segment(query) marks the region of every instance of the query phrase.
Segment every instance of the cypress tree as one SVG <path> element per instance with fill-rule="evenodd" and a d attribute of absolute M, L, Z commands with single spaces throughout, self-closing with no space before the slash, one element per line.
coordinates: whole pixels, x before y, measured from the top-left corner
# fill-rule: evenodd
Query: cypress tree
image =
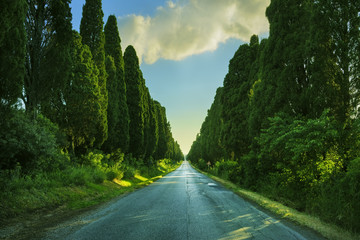
<path fill-rule="evenodd" d="M 133 154 L 136 158 L 142 157 L 145 152 L 144 149 L 144 123 L 145 125 L 144 117 L 143 100 L 142 81 L 143 81 L 141 72 L 139 68 L 139 61 L 134 48 L 130 44 L 126 49 L 124 53 L 124 66 L 125 80 L 127 88 L 127 101 L 129 112 L 129 117 L 130 121 L 129 126 L 129 133 L 130 137 L 129 148 L 129 152 Z"/>
<path fill-rule="evenodd" d="M 158 159 L 162 159 L 167 157 L 168 147 L 168 141 L 169 141 L 167 133 L 168 133 L 168 124 L 166 114 L 166 109 L 159 102 L 155 101 L 155 110 L 157 122 L 158 136 L 158 142 L 155 154 L 153 155 Z"/>
<path fill-rule="evenodd" d="M 224 121 L 224 126 L 222 130 L 222 140 L 225 148 L 229 156 L 236 158 L 238 158 L 248 153 L 251 142 L 248 131 L 249 127 L 248 119 L 249 111 L 249 99 L 248 94 L 254 81 L 253 77 L 251 76 L 258 53 L 259 41 L 257 36 L 253 36 L 250 41 L 250 45 L 246 44 L 240 46 L 234 56 L 230 61 L 229 67 L 229 71 L 224 80 L 224 93 L 221 100 L 224 107 L 222 112 L 222 116 Z"/>
<path fill-rule="evenodd" d="M 166 151 L 165 158 L 170 159 L 172 159 L 174 151 L 174 140 L 172 135 L 170 122 L 166 121 L 165 127 L 165 131 L 166 147 Z"/>
<path fill-rule="evenodd" d="M 88 46 L 82 44 L 81 36 L 78 33 L 74 32 L 72 50 L 73 73 L 68 83 L 67 90 L 64 94 L 66 104 L 64 113 L 66 121 L 63 126 L 62 126 L 69 137 L 73 149 L 78 154 L 85 153 L 87 149 L 92 148 L 98 135 L 97 130 L 102 124 L 102 111 L 100 103 L 102 97 L 100 87 L 98 83 L 98 70 L 93 61 L 91 52 Z M 111 66 L 111 60 L 109 65 Z"/>
<path fill-rule="evenodd" d="M 80 27 L 80 34 L 82 37 L 82 43 L 88 45 L 92 54 L 94 62 L 98 70 L 98 81 L 101 91 L 101 97 L 100 101 L 101 111 L 101 116 L 100 118 L 102 123 L 97 130 L 98 134 L 96 138 L 96 142 L 95 146 L 100 147 L 108 137 L 107 109 L 108 103 L 108 93 L 106 85 L 107 74 L 105 64 L 105 51 L 104 47 L 105 41 L 105 36 L 103 30 L 103 26 L 104 24 L 103 19 L 104 15 L 102 9 L 102 0 L 86 0 L 83 10 L 81 22 Z"/>
<path fill-rule="evenodd" d="M 202 158 L 201 153 L 201 136 L 198 134 L 197 133 L 196 140 L 192 143 L 191 148 L 187 156 L 187 159 L 192 161 L 192 162 L 196 163 Z"/>
<path fill-rule="evenodd" d="M 52 22 L 53 28 L 57 30 L 53 33 L 50 41 L 42 64 L 41 87 L 46 89 L 47 91 L 42 94 L 41 112 L 54 122 L 58 123 L 62 121 L 63 117 L 61 114 L 61 107 L 64 101 L 63 97 L 63 93 L 65 90 L 68 79 L 71 75 L 71 68 L 72 64 L 71 51 L 72 27 L 71 20 L 72 19 L 71 10 L 69 6 L 70 2 L 69 0 L 63 0 L 61 1 L 52 1 L 49 3 L 50 21 Z"/>
<path fill-rule="evenodd" d="M 25 71 L 24 64 L 26 48 L 26 36 L 24 27 L 24 23 L 26 14 L 26 1 L 22 0 L 6 1 L 2 0 L 0 4 L 1 6 L 0 12 L 1 26 L 2 30 L 0 32 L 0 83 L 0 104 L 11 105 L 16 102 L 21 95 Z"/>
<path fill-rule="evenodd" d="M 252 101 L 252 107 L 250 127 L 251 131 L 256 137 L 260 132 L 260 128 L 268 128 L 268 118 L 279 112 L 285 112 L 293 116 L 308 116 L 310 111 L 310 100 L 307 95 L 309 84 L 309 77 L 307 73 L 309 65 L 309 59 L 306 53 L 306 46 L 309 35 L 309 24 L 310 14 L 308 1 L 304 0 L 298 1 L 284 0 L 272 0 L 266 12 L 270 25 L 270 35 L 262 52 L 259 80 L 257 83 Z"/>
<path fill-rule="evenodd" d="M 215 96 L 214 101 L 210 108 L 208 112 L 208 126 L 207 141 L 208 142 L 204 143 L 205 147 L 205 152 L 208 153 L 210 162 L 214 163 L 224 157 L 225 153 L 223 144 L 222 140 L 222 136 L 221 136 L 224 124 L 224 121 L 222 117 L 224 106 L 221 102 L 224 92 L 224 88 L 218 88 Z"/>
<path fill-rule="evenodd" d="M 193 144 L 190 151 L 192 154 L 198 155 L 207 162 L 214 164 L 226 155 L 223 147 L 221 135 L 223 127 L 223 117 L 222 119 L 223 106 L 221 102 L 224 93 L 223 88 L 218 88 L 213 102 L 203 123 L 201 127 L 199 136 Z M 193 151 L 198 152 L 197 154 Z"/>
<path fill-rule="evenodd" d="M 337 145 L 338 152 L 344 160 L 343 166 L 346 169 L 350 161 L 357 156 L 356 151 L 349 155 L 349 146 L 353 146 L 356 141 L 354 137 L 357 133 L 357 128 L 354 124 L 354 116 L 359 117 L 360 90 L 360 45 L 359 41 L 360 37 L 360 2 L 353 0 L 348 1 L 332 0 L 328 1 L 320 0 L 313 3 L 313 13 L 311 21 L 311 36 L 308 47 L 309 56 L 311 56 L 310 67 L 311 80 L 313 87 L 309 93 L 317 101 L 314 101 L 314 109 L 318 109 L 320 113 L 326 108 L 330 109 L 330 113 L 335 117 L 340 135 Z"/>
<path fill-rule="evenodd" d="M 147 114 L 146 114 L 144 134 L 145 141 L 146 151 L 145 159 L 148 160 L 153 157 L 158 143 L 158 131 L 156 119 L 155 109 L 154 102 L 150 95 L 149 91 L 146 87 L 145 97 L 146 95 Z"/>
<path fill-rule="evenodd" d="M 28 8 L 25 26 L 27 37 L 27 52 L 25 64 L 26 72 L 24 83 L 24 94 L 23 98 L 26 106 L 26 110 L 36 115 L 39 109 L 41 104 L 47 103 L 51 97 L 61 95 L 60 93 L 64 86 L 67 78 L 70 76 L 70 66 L 69 62 L 70 58 L 69 48 L 71 40 L 71 34 L 72 28 L 71 21 L 72 17 L 69 5 L 70 0 L 50 0 L 46 1 L 36 0 L 32 1 L 28 0 Z"/>
<path fill-rule="evenodd" d="M 108 76 L 107 80 L 108 100 L 107 116 L 108 124 L 108 138 L 103 144 L 102 148 L 108 152 L 110 152 L 115 149 L 119 147 L 119 140 L 120 136 L 119 133 L 119 129 L 117 128 L 118 122 L 120 118 L 119 109 L 119 102 L 118 81 L 116 68 L 113 57 L 107 54 L 106 61 L 106 71 Z"/>
<path fill-rule="evenodd" d="M 316 98 L 316 102 L 320 107 L 320 111 L 325 108 L 330 108 L 338 121 L 343 125 L 349 120 L 350 116 L 358 106 L 359 102 L 359 95 L 360 63 L 359 65 L 360 47 L 359 41 L 360 35 L 360 2 L 353 0 L 348 1 L 332 0 L 328 1 L 320 0 L 313 3 L 313 12 L 311 24 L 311 36 L 308 50 L 311 57 L 310 71 L 312 79 L 312 83 L 316 85 L 311 93 Z"/>
<path fill-rule="evenodd" d="M 126 87 L 124 75 L 124 62 L 122 54 L 121 43 L 115 15 L 110 15 L 104 28 L 105 38 L 105 52 L 107 56 L 111 56 L 113 58 L 116 69 L 116 77 L 111 84 L 109 78 L 107 86 L 109 96 L 108 117 L 109 137 L 107 145 L 113 148 L 120 148 L 122 151 L 127 152 L 129 143 L 129 116 L 126 97 Z"/>

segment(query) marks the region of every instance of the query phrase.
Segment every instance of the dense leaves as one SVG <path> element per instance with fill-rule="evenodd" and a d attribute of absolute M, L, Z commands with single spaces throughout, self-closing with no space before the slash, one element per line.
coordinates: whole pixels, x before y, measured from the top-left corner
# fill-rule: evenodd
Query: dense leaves
<path fill-rule="evenodd" d="M 107 82 L 108 98 L 108 128 L 109 136 L 107 141 L 102 148 L 109 150 L 113 148 L 120 148 L 122 151 L 127 152 L 129 145 L 129 117 L 126 94 L 126 86 L 124 72 L 124 62 L 120 43 L 121 42 L 117 25 L 117 21 L 115 15 L 110 15 L 104 29 L 105 37 L 105 52 L 107 56 L 112 58 L 115 66 L 115 71 L 112 75 L 108 69 L 107 72 L 109 74 Z M 107 68 L 109 67 L 109 60 L 107 60 Z"/>
<path fill-rule="evenodd" d="M 58 1 L 52 0 L 43 1 L 37 0 L 27 0 L 28 8 L 26 18 L 24 23 L 27 37 L 25 65 L 26 71 L 24 82 L 23 100 L 25 104 L 27 112 L 36 115 L 39 111 L 47 105 L 47 108 L 54 109 L 52 103 L 57 99 L 64 87 L 64 84 L 71 73 L 69 62 L 71 57 L 70 54 L 71 34 L 71 13 L 69 5 L 70 0 L 62 0 Z"/>
<path fill-rule="evenodd" d="M 0 55 L 0 113 L 2 117 L 0 123 L 0 176 L 10 176 L 12 172 L 31 174 L 37 171 L 58 170 L 78 164 L 99 168 L 91 162 L 83 160 L 89 158 L 97 160 L 97 156 L 108 156 L 101 159 L 101 167 L 105 169 L 99 176 L 99 183 L 106 177 L 109 179 L 122 176 L 125 165 L 132 169 L 141 166 L 151 169 L 155 168 L 158 159 L 168 157 L 178 161 L 184 158 L 179 146 L 172 136 L 170 125 L 166 118 L 165 108 L 153 100 L 145 83 L 134 48 L 129 47 L 125 54 L 126 64 L 124 64 L 119 33 L 115 16 L 110 16 L 104 30 L 102 0 L 87 0 L 83 8 L 83 16 L 80 27 L 80 34 L 72 30 L 71 19 L 70 0 L 15 0 L 2 2 L 1 7 Z M 94 155 L 100 148 L 103 152 Z"/>
<path fill-rule="evenodd" d="M 31 119 L 21 111 L 13 111 L 8 113 L 4 120 L 0 122 L 1 131 L 0 132 L 0 170 L 7 169 L 13 169 L 18 166 L 20 166 L 27 172 L 40 169 L 45 170 L 50 170 L 61 167 L 62 157 L 58 147 L 64 140 L 64 136 L 62 136 L 57 127 L 43 116 L 38 116 L 36 120 Z"/>
<path fill-rule="evenodd" d="M 127 101 L 129 112 L 130 123 L 129 124 L 129 130 L 130 138 L 129 151 L 134 154 L 135 157 L 141 157 L 144 153 L 144 109 L 143 98 L 144 90 L 142 87 L 142 82 L 143 80 L 141 71 L 139 67 L 139 61 L 135 50 L 132 46 L 128 46 L 124 52 L 125 74 L 125 78 L 127 89 Z"/>
<path fill-rule="evenodd" d="M 92 54 L 87 45 L 83 45 L 79 34 L 75 32 L 73 38 L 72 54 L 73 60 L 73 73 L 68 84 L 67 89 L 64 93 L 64 99 L 66 104 L 63 116 L 67 121 L 63 123 L 62 127 L 69 137 L 71 144 L 71 148 L 79 153 L 85 153 L 87 149 L 94 147 L 94 144 L 98 135 L 97 131 L 103 124 L 102 118 L 101 103 L 102 99 L 100 87 L 98 81 L 98 71 L 92 59 Z"/>
<path fill-rule="evenodd" d="M 245 187 L 256 190 L 298 209 L 310 212 L 354 231 L 359 231 L 360 227 L 357 220 L 360 216 L 359 207 L 359 146 L 360 134 L 358 109 L 359 103 L 359 76 L 360 2 L 355 0 L 341 1 L 272 0 L 266 12 L 270 25 L 270 37 L 259 42 L 256 36 L 251 37 L 250 43 L 241 45 L 229 63 L 229 70 L 224 80 L 224 85 L 220 104 L 218 100 L 218 92 L 198 135 L 187 157 L 201 168 L 207 170 L 236 182 Z"/>
<path fill-rule="evenodd" d="M 98 80 L 98 84 L 100 88 L 100 113 L 99 118 L 102 124 L 97 126 L 97 135 L 95 139 L 95 144 L 97 148 L 101 147 L 104 142 L 108 137 L 108 130 L 107 115 L 108 101 L 107 78 L 106 68 L 105 63 L 105 51 L 104 47 L 105 43 L 105 35 L 103 31 L 103 27 L 104 23 L 103 21 L 102 0 L 87 0 L 83 8 L 83 16 L 81 20 L 80 29 L 80 34 L 82 37 L 82 43 L 88 46 L 92 54 L 92 57 L 98 71 L 97 76 Z"/>
<path fill-rule="evenodd" d="M 0 14 L 1 18 L 0 45 L 0 99 L 0 103 L 6 105 L 13 105 L 21 95 L 25 70 L 24 61 L 26 50 L 26 37 L 24 24 L 26 13 L 26 0 L 7 1 L 2 0 L 0 4 L 1 6 Z"/>

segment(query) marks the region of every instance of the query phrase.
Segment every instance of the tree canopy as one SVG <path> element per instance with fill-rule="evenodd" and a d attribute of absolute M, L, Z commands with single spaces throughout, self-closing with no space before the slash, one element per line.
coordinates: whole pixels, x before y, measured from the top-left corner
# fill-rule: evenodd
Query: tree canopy
<path fill-rule="evenodd" d="M 187 158 L 204 170 L 223 176 L 245 187 L 259 191 L 277 200 L 282 201 L 295 208 L 308 211 L 325 219 L 358 231 L 360 226 L 354 223 L 353 219 L 360 216 L 355 204 L 360 198 L 348 189 L 350 179 L 354 179 L 354 168 L 360 156 L 359 147 L 359 77 L 360 2 L 354 0 L 344 1 L 332 0 L 308 1 L 272 0 L 266 11 L 270 26 L 269 38 L 260 41 L 257 36 L 253 36 L 247 44 L 242 44 L 229 63 L 229 70 L 224 79 L 223 91 L 218 90 L 213 103 L 192 146 Z M 340 221 L 336 220 L 340 216 L 350 215 Z M 342 196 L 335 199 L 333 195 Z M 206 162 L 211 162 L 210 168 Z M 344 213 L 351 210 L 351 214 Z M 351 202 L 351 206 L 345 202 Z"/>

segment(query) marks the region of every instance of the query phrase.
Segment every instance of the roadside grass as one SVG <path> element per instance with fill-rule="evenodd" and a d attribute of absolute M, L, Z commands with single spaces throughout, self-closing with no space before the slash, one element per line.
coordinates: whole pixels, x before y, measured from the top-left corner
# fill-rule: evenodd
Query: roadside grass
<path fill-rule="evenodd" d="M 171 160 L 162 160 L 157 163 L 167 167 L 150 171 L 148 169 L 144 175 L 139 169 L 136 174 L 125 179 L 115 178 L 111 181 L 107 179 L 106 174 L 91 167 L 78 166 L 61 171 L 60 170 L 48 173 L 39 173 L 32 176 L 22 176 L 18 174 L 13 174 L 11 179 L 6 183 L 0 183 L 0 226 L 6 225 L 9 219 L 24 216 L 36 212 L 49 211 L 61 208 L 65 211 L 77 210 L 90 207 L 110 200 L 122 194 L 128 193 L 152 183 L 160 178 L 164 175 L 176 169 L 180 164 L 171 164 Z M 167 162 L 170 164 L 163 164 Z"/>
<path fill-rule="evenodd" d="M 258 193 L 246 190 L 231 182 L 210 174 L 202 171 L 195 167 L 198 171 L 218 182 L 228 189 L 251 202 L 255 203 L 263 208 L 268 210 L 278 216 L 282 218 L 298 224 L 302 226 L 307 227 L 314 230 L 319 233 L 326 238 L 330 240 L 356 240 L 360 239 L 360 234 L 354 234 L 339 227 L 335 225 L 326 223 L 322 221 L 318 218 L 298 211 L 288 207 L 278 202 L 269 199 Z"/>

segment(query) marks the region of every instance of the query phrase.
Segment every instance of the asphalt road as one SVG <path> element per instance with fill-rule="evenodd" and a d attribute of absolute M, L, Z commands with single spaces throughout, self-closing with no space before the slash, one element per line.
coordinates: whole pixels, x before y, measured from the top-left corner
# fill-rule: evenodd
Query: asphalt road
<path fill-rule="evenodd" d="M 196 171 L 185 161 L 179 168 L 151 185 L 127 195 L 108 205 L 93 212 L 62 224 L 48 231 L 45 239 L 120 239 L 124 240 L 153 239 L 168 239 L 172 240 L 179 239 L 183 240 L 190 239 L 272 239 L 276 240 L 307 239 L 319 239 L 316 235 L 306 230 L 294 230 L 289 226 L 261 211 L 232 192 L 225 189 L 212 180 Z"/>

